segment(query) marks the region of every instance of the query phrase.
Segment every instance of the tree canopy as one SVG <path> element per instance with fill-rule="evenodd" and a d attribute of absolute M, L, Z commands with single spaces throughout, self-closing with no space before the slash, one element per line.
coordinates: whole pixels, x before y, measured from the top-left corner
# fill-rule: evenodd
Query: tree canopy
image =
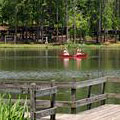
<path fill-rule="evenodd" d="M 117 30 L 120 29 L 120 0 L 0 0 L 0 23 L 1 25 L 6 24 L 14 27 L 16 23 L 18 27 L 19 26 L 44 26 L 61 27 L 65 26 L 63 27 L 74 28 L 69 30 L 71 34 L 77 34 L 81 33 L 85 35 L 92 35 L 93 31 L 98 32 L 98 34 L 100 30 L 108 30 L 113 29 Z M 75 33 L 74 29 L 75 30 L 77 31 Z"/>

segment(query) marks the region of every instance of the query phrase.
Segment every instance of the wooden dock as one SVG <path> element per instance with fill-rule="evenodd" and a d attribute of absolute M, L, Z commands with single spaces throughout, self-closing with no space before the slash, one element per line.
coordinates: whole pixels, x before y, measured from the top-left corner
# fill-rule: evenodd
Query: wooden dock
<path fill-rule="evenodd" d="M 108 100 L 112 98 L 120 100 L 120 93 L 115 91 L 116 90 L 111 89 L 110 91 L 106 90 L 107 86 L 109 89 L 109 85 L 113 87 L 117 84 L 118 86 L 118 82 L 120 85 L 120 78 L 112 77 L 102 77 L 100 78 L 92 79 L 84 81 L 76 82 L 76 81 L 65 83 L 66 82 L 58 83 L 53 81 L 48 83 L 38 82 L 33 83 L 29 82 L 15 82 L 1 82 L 0 85 L 0 92 L 3 93 L 8 92 L 6 93 L 12 94 L 13 98 L 12 97 L 11 101 L 14 102 L 18 99 L 14 97 L 14 93 L 16 95 L 21 95 L 25 97 L 21 98 L 21 103 L 22 103 L 26 102 L 25 95 L 28 99 L 27 104 L 30 109 L 30 116 L 31 120 L 82 120 L 120 120 L 120 105 L 116 105 L 106 104 L 104 103 L 110 103 L 105 100 Z M 70 100 L 67 101 L 63 100 L 59 101 L 54 98 L 56 98 L 56 94 L 59 94 L 59 91 L 61 88 L 66 90 L 67 89 L 69 90 L 70 94 Z M 66 107 L 70 108 L 69 111 L 73 114 L 56 114 L 56 111 L 57 107 Z M 81 92 L 82 88 L 86 88 L 86 93 L 84 97 L 83 98 L 79 98 L 78 96 Z M 86 106 L 86 110 L 87 111 L 76 114 L 81 107 L 82 106 Z M 94 87 L 99 87 L 99 91 L 97 93 L 93 93 L 94 89 Z M 42 100 L 41 96 L 46 96 L 46 94 L 49 98 L 50 99 L 46 98 L 46 100 Z M 92 109 L 94 103 L 99 103 L 97 104 L 99 107 Z M 118 87 L 117 90 L 118 91 Z"/>
<path fill-rule="evenodd" d="M 84 112 L 78 113 L 80 114 L 57 114 L 56 116 L 56 120 L 120 120 L 120 105 L 119 105 L 105 104 L 107 105 L 103 105 L 99 107 L 89 110 L 88 110 Z M 42 119 L 40 120 L 49 120 L 51 119 L 47 117 Z"/>

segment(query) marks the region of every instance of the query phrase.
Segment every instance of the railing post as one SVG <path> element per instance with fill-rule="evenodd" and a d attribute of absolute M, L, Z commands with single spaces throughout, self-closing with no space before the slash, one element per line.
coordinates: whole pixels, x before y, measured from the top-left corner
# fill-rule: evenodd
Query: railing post
<path fill-rule="evenodd" d="M 104 94 L 105 92 L 106 82 L 105 82 L 101 84 L 101 93 Z M 104 105 L 106 101 L 107 100 L 102 100 L 101 103 L 101 105 Z"/>
<path fill-rule="evenodd" d="M 88 94 L 87 98 L 90 98 L 91 96 L 92 85 L 88 87 Z M 92 103 L 90 104 L 88 104 L 87 107 L 88 110 L 91 109 Z"/>
<path fill-rule="evenodd" d="M 55 93 L 51 95 L 51 108 L 55 107 L 55 105 L 56 93 Z M 50 116 L 50 120 L 55 120 L 56 117 L 56 113 Z M 51 87 L 55 86 L 55 82 L 53 80 L 51 83 Z"/>
<path fill-rule="evenodd" d="M 74 114 L 76 113 L 76 104 L 75 106 L 76 98 L 76 86 L 75 88 L 76 82 L 74 82 L 72 83 L 71 92 L 71 98 L 72 104 L 71 109 L 71 113 Z"/>
<path fill-rule="evenodd" d="M 33 82 L 30 86 L 30 108 L 31 114 L 30 112 L 31 116 L 31 120 L 35 120 L 36 118 L 35 111 L 36 113 L 36 84 L 34 83 Z"/>

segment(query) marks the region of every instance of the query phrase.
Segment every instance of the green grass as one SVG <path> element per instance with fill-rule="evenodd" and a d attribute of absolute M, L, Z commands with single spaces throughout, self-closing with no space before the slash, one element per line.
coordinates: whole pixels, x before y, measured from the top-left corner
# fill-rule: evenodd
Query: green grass
<path fill-rule="evenodd" d="M 102 45 L 98 44 L 100 45 L 94 44 L 78 44 L 70 43 L 62 45 L 56 45 L 50 44 L 50 43 L 46 45 L 47 44 L 4 44 L 0 43 L 0 48 L 28 48 L 26 49 L 30 48 L 45 49 L 61 49 L 65 47 L 70 48 L 79 48 L 77 47 L 84 48 L 120 48 L 120 43 L 112 44 L 108 43 L 110 44 L 100 44 Z"/>
<path fill-rule="evenodd" d="M 20 98 L 13 104 L 11 100 L 11 95 L 8 95 L 8 99 L 6 103 L 4 100 L 5 95 L 0 95 L 0 120 L 31 120 L 27 117 L 29 116 L 25 116 L 25 113 L 28 113 L 28 108 L 26 102 L 25 102 L 23 106 L 20 104 Z"/>

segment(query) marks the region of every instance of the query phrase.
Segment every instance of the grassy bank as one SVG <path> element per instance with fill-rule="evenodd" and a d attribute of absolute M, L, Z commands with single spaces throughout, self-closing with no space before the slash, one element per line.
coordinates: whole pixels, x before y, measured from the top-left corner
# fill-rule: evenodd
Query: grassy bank
<path fill-rule="evenodd" d="M 66 47 L 69 48 L 75 48 L 79 47 L 84 48 L 120 48 L 120 43 L 112 44 L 107 44 L 109 43 L 105 44 L 98 45 L 94 44 L 88 44 L 90 45 L 86 44 L 77 44 L 69 43 L 71 44 L 60 45 L 46 44 L 48 45 L 44 44 L 0 44 L 0 48 L 33 48 L 48 49 L 54 49 L 59 48 L 57 49 Z"/>

